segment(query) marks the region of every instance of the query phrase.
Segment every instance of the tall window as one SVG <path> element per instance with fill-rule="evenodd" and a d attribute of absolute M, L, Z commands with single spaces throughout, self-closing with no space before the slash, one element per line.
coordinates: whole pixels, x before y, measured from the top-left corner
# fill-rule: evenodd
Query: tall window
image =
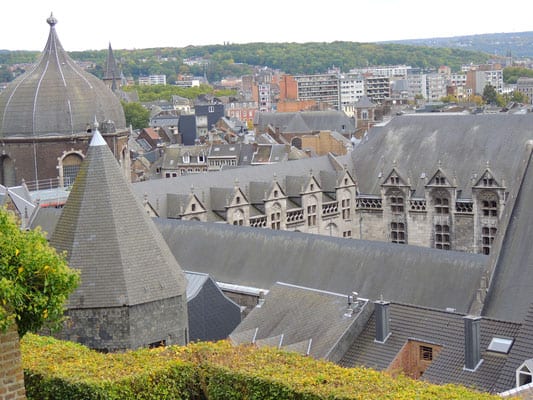
<path fill-rule="evenodd" d="M 400 222 L 392 222 L 390 226 L 391 228 L 390 234 L 391 236 L 391 241 L 392 243 L 396 243 L 405 244 L 406 242 L 405 228 L 405 224 Z"/>
<path fill-rule="evenodd" d="M 0 159 L 0 183 L 6 187 L 15 186 L 16 182 L 15 175 L 15 170 L 14 163 L 10 157 L 6 156 L 2 156 Z"/>
<path fill-rule="evenodd" d="M 449 214 L 449 198 L 445 197 L 435 197 L 434 200 L 435 213 L 438 214 Z"/>
<path fill-rule="evenodd" d="M 271 228 L 273 229 L 277 229 L 277 230 L 281 229 L 281 209 L 278 204 L 275 204 L 273 210 L 274 211 L 270 214 L 271 222 Z"/>
<path fill-rule="evenodd" d="M 498 217 L 498 201 L 497 194 L 484 192 L 481 198 L 481 214 L 486 217 Z"/>
<path fill-rule="evenodd" d="M 341 202 L 342 218 L 346 220 L 350 218 L 350 199 L 342 199 Z"/>
<path fill-rule="evenodd" d="M 493 227 L 483 227 L 482 230 L 482 253 L 488 255 L 490 254 L 492 245 L 497 232 L 497 228 Z"/>
<path fill-rule="evenodd" d="M 436 225 L 435 228 L 435 248 L 440 249 L 448 250 L 451 248 L 450 235 L 450 229 L 449 225 Z"/>
<path fill-rule="evenodd" d="M 398 195 L 394 195 L 389 197 L 390 202 L 391 206 L 391 211 L 394 213 L 403 213 L 404 211 L 404 200 L 403 196 Z"/>
<path fill-rule="evenodd" d="M 307 208 L 307 218 L 308 226 L 316 226 L 317 222 L 317 206 L 315 205 L 309 205 Z"/>
<path fill-rule="evenodd" d="M 73 184 L 78 172 L 83 159 L 79 154 L 73 153 L 63 158 L 62 162 L 64 185 L 66 186 L 70 186 Z"/>

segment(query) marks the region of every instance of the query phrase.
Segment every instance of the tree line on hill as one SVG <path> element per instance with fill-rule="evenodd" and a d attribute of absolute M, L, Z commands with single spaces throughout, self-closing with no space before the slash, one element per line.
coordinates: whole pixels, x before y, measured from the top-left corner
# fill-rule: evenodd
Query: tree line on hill
<path fill-rule="evenodd" d="M 434 69 L 442 65 L 450 66 L 456 72 L 462 64 L 473 63 L 485 63 L 490 57 L 487 53 L 451 48 L 436 48 L 398 44 L 382 44 L 347 42 L 340 42 L 328 43 L 313 42 L 307 43 L 261 43 L 190 46 L 182 48 L 160 48 L 127 50 L 121 49 L 114 50 L 114 54 L 125 76 L 132 76 L 135 80 L 140 76 L 163 74 L 167 76 L 167 81 L 171 83 L 180 75 L 206 76 L 209 81 L 214 82 L 228 76 L 239 76 L 250 74 L 255 66 L 265 66 L 295 75 L 324 73 L 333 66 L 338 68 L 343 72 L 347 72 L 351 69 L 369 66 L 403 64 L 422 69 Z M 36 61 L 40 53 L 33 51 L 0 51 L 0 81 L 10 81 L 12 77 L 6 67 L 10 65 Z M 107 55 L 107 49 L 68 52 L 74 60 L 92 62 L 97 66 L 89 71 L 97 76 L 102 77 Z M 199 63 L 191 65 L 184 64 L 185 59 L 201 59 Z"/>

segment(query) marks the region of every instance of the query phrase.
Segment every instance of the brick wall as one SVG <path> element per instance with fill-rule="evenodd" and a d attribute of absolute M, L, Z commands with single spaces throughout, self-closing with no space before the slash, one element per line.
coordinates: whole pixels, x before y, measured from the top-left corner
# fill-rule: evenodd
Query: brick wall
<path fill-rule="evenodd" d="M 13 400 L 26 399 L 25 392 L 20 350 L 19 337 L 15 325 L 5 333 L 0 333 L 0 400 Z"/>

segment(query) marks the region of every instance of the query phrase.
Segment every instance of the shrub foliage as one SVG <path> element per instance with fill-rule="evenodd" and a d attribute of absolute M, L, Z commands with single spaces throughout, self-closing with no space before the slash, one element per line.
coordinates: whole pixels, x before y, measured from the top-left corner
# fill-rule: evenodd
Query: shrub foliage
<path fill-rule="evenodd" d="M 59 254 L 48 243 L 43 233 L 39 230 L 21 231 L 13 214 L 0 207 L 0 333 L 5 331 L 16 322 L 21 338 L 28 331 L 36 331 L 43 327 L 54 328 L 58 327 L 62 320 L 64 312 L 64 304 L 70 294 L 76 287 L 79 279 L 79 274 L 68 267 L 64 254 Z"/>
<path fill-rule="evenodd" d="M 26 391 L 29 399 L 50 399 L 54 398 L 85 399 L 243 399 L 251 400 L 288 399 L 300 400 L 341 399 L 494 399 L 498 397 L 453 385 L 438 386 L 400 376 L 395 378 L 383 372 L 362 368 L 343 368 L 329 362 L 316 360 L 293 353 L 270 348 L 258 349 L 252 346 L 233 346 L 226 341 L 214 343 L 195 343 L 184 347 L 172 346 L 164 348 L 135 350 L 123 353 L 107 354 L 98 353 L 78 344 L 59 341 L 51 338 L 28 334 L 22 341 L 23 366 L 25 370 Z"/>

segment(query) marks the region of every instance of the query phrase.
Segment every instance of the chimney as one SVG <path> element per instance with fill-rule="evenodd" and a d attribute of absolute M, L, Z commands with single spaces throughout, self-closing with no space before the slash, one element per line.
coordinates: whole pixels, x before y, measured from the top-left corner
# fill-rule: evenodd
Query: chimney
<path fill-rule="evenodd" d="M 465 351 L 465 363 L 464 370 L 475 371 L 481 362 L 480 351 L 480 325 L 481 317 L 470 315 L 464 316 L 464 329 Z"/>
<path fill-rule="evenodd" d="M 389 310 L 390 302 L 382 300 L 374 302 L 375 308 L 374 312 L 375 316 L 375 322 L 376 328 L 375 341 L 379 343 L 385 343 L 390 335 L 389 316 Z"/>

